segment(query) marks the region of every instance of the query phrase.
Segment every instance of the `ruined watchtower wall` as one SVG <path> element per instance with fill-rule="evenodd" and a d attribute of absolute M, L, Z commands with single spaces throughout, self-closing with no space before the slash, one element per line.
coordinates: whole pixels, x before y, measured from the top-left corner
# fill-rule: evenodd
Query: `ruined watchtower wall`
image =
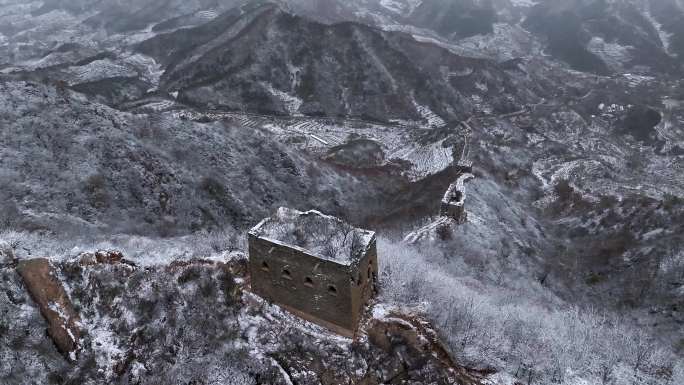
<path fill-rule="evenodd" d="M 443 198 L 440 204 L 440 216 L 448 217 L 453 219 L 459 223 L 465 223 L 467 220 L 467 213 L 465 209 L 465 200 L 466 196 L 465 185 L 466 181 L 475 177 L 469 173 L 465 173 L 460 175 L 456 182 L 450 185 Z"/>
<path fill-rule="evenodd" d="M 304 212 L 281 208 L 276 215 L 263 221 L 249 232 L 249 265 L 252 289 L 254 293 L 285 308 L 298 316 L 328 328 L 340 334 L 351 337 L 356 329 L 364 308 L 373 294 L 377 275 L 377 255 L 375 233 L 350 227 L 339 220 L 314 211 Z"/>

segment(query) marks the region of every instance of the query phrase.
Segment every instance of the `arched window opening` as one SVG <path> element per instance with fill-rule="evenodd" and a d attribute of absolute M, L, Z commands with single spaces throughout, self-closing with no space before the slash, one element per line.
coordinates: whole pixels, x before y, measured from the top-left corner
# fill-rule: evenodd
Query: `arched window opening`
<path fill-rule="evenodd" d="M 335 286 L 333 285 L 329 285 L 328 288 L 328 293 L 335 296 L 337 295 L 337 290 Z"/>
<path fill-rule="evenodd" d="M 292 276 L 289 270 L 287 269 L 283 269 L 282 272 L 282 278 L 290 280 L 292 279 Z"/>
<path fill-rule="evenodd" d="M 313 280 L 312 278 L 307 276 L 304 281 L 304 285 L 308 287 L 313 287 Z"/>
<path fill-rule="evenodd" d="M 263 261 L 261 265 L 261 269 L 264 271 L 269 271 L 270 269 L 270 268 L 267 262 L 265 261 Z"/>

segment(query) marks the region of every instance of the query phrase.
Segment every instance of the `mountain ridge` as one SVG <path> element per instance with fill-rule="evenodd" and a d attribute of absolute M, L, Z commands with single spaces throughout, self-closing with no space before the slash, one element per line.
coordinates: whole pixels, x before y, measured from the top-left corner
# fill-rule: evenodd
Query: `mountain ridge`
<path fill-rule="evenodd" d="M 479 108 L 470 96 L 480 94 L 482 100 L 493 102 L 488 108 L 501 113 L 517 110 L 529 96 L 518 92 L 509 75 L 493 61 L 461 57 L 431 44 L 418 42 L 406 33 L 385 31 L 354 22 L 323 24 L 288 12 L 276 4 L 266 3 L 236 18 L 227 14 L 214 22 L 226 28 L 214 26 L 188 30 L 155 37 L 138 45 L 137 49 L 168 65 L 161 79 L 161 89 L 168 92 L 179 92 L 179 100 L 190 104 L 215 105 L 234 110 L 246 106 L 247 110 L 282 114 L 290 112 L 285 102 L 296 104 L 293 113 L 339 117 L 360 117 L 372 120 L 406 119 L 414 120 L 419 116 L 414 103 L 426 106 L 446 120 L 465 119 Z M 180 52 L 164 48 L 168 41 L 175 41 L 174 36 L 181 33 L 187 36 L 197 35 L 197 40 L 205 43 Z M 248 53 L 240 49 L 246 46 L 253 47 Z M 516 106 L 504 106 L 511 99 Z M 436 58 L 442 58 L 440 65 L 435 66 Z"/>

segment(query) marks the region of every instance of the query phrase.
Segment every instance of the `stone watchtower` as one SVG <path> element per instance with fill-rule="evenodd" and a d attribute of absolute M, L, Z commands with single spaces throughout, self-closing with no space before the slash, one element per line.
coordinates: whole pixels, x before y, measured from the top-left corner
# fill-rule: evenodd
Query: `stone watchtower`
<path fill-rule="evenodd" d="M 467 213 L 464 206 L 466 196 L 465 189 L 465 182 L 470 179 L 474 178 L 473 174 L 467 173 L 462 173 L 455 183 L 451 184 L 444 196 L 440 204 L 440 216 L 448 217 L 453 219 L 458 223 L 465 223 L 467 220 Z"/>
<path fill-rule="evenodd" d="M 249 253 L 249 264 L 252 292 L 279 305 L 300 317 L 328 328 L 338 333 L 349 337 L 353 336 L 365 306 L 375 291 L 378 270 L 375 232 L 355 228 L 336 218 L 314 211 L 303 212 L 281 207 L 275 215 L 262 221 L 248 233 Z"/>

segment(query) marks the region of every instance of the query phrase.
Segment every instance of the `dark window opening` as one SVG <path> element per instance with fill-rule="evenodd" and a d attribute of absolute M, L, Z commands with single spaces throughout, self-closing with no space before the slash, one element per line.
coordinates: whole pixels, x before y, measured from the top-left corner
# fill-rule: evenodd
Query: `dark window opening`
<path fill-rule="evenodd" d="M 261 269 L 264 271 L 269 271 L 270 269 L 268 263 L 265 261 L 263 261 L 261 265 Z"/>
<path fill-rule="evenodd" d="M 335 286 L 334 285 L 330 285 L 329 284 L 328 289 L 329 294 L 333 295 L 337 295 L 337 290 Z"/>
<path fill-rule="evenodd" d="M 292 278 L 292 276 L 289 270 L 283 268 L 282 275 L 283 278 L 291 280 Z"/>
<path fill-rule="evenodd" d="M 460 191 L 456 191 L 452 196 L 450 199 L 450 202 L 460 202 L 462 198 L 462 194 Z"/>
<path fill-rule="evenodd" d="M 313 281 L 311 277 L 305 277 L 304 285 L 308 287 L 313 287 Z"/>

